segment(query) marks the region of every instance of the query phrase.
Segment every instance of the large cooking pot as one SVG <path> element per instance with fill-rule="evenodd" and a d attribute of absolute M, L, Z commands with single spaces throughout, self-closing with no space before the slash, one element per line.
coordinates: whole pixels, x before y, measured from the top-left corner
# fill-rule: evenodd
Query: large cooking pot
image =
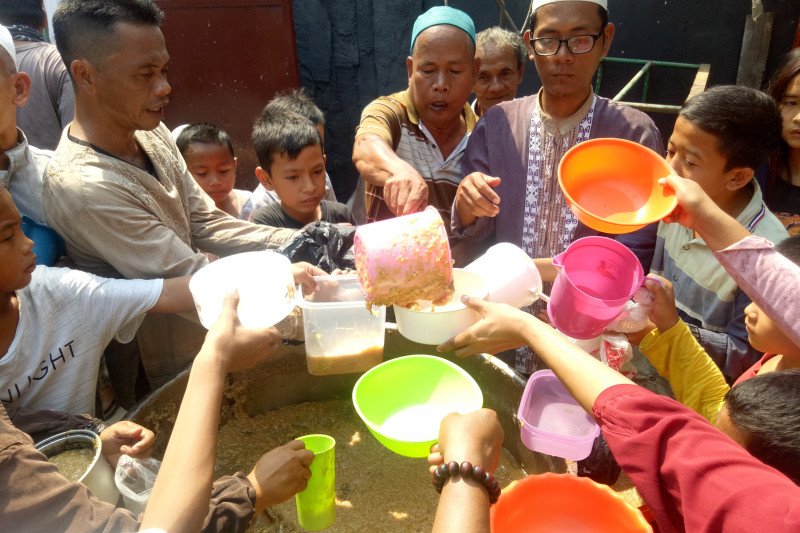
<path fill-rule="evenodd" d="M 221 425 L 234 424 L 245 415 L 255 417 L 274 410 L 302 403 L 329 400 L 350 400 L 354 385 L 361 374 L 315 376 L 308 373 L 304 345 L 280 347 L 282 353 L 274 360 L 256 368 L 231 374 L 227 380 L 221 416 Z M 460 359 L 450 354 L 443 355 L 463 368 L 476 380 L 483 391 L 484 406 L 496 410 L 505 433 L 505 447 L 527 473 L 566 472 L 566 463 L 561 459 L 528 450 L 520 440 L 520 430 L 515 416 L 526 382 L 498 358 L 487 356 Z M 156 434 L 155 457 L 162 458 L 188 381 L 188 369 L 129 410 L 128 418 L 154 430 Z M 415 343 L 400 335 L 394 324 L 388 323 L 385 332 L 385 359 L 414 354 L 436 354 L 435 347 Z M 278 523 L 292 514 L 290 509 L 276 509 Z M 273 531 L 273 526 L 253 526 L 256 531 Z M 430 488 L 427 483 L 421 482 L 419 489 L 427 493 Z M 399 522 L 391 521 L 397 531 L 406 530 Z M 347 530 L 348 524 L 343 511 L 341 525 Z M 424 470 L 424 460 L 418 460 L 420 470 Z M 242 464 L 237 467 L 246 470 L 252 465 Z M 219 449 L 219 458 L 227 454 Z M 321 427 L 314 432 L 325 432 Z M 372 435 L 366 434 L 365 438 L 372 439 Z"/>

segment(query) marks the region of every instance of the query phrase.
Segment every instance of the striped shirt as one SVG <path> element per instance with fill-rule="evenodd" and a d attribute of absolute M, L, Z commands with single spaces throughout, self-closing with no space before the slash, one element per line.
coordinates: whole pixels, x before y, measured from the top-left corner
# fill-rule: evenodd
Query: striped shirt
<path fill-rule="evenodd" d="M 467 127 L 467 134 L 445 160 L 432 136 L 420 120 L 407 90 L 374 100 L 364 110 L 355 137 L 369 133 L 378 135 L 391 146 L 399 158 L 412 166 L 425 181 L 429 188 L 428 204 L 437 208 L 449 233 L 451 210 L 458 186 L 462 178 L 461 161 L 469 135 L 477 120 L 468 103 L 464 105 L 463 114 Z M 367 221 L 371 222 L 395 217 L 383 200 L 383 188 L 366 183 L 365 194 Z"/>
<path fill-rule="evenodd" d="M 759 353 L 750 347 L 743 321 L 744 309 L 751 301 L 727 273 L 702 239 L 694 235 L 693 231 L 677 224 L 666 224 L 661 222 L 658 229 L 656 248 L 651 271 L 671 281 L 674 285 L 675 303 L 681 317 L 690 327 L 700 343 L 728 377 L 734 379 L 759 359 Z M 787 233 L 781 222 L 765 207 L 758 184 L 753 181 L 753 194 L 749 203 L 736 218 L 748 231 L 776 243 L 787 237 Z"/>

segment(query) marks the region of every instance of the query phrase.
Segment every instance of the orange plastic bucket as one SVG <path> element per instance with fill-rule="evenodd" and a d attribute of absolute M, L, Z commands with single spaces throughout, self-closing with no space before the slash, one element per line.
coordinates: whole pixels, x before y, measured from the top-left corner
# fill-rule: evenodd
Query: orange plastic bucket
<path fill-rule="evenodd" d="M 658 179 L 674 173 L 672 169 L 661 156 L 644 146 L 627 140 L 606 138 L 588 140 L 575 146 L 563 156 L 559 166 L 559 183 L 569 204 L 579 220 L 591 228 L 604 233 L 618 234 L 631 232 L 662 219 L 676 207 L 677 201 L 673 191 L 658 184 Z"/>
<path fill-rule="evenodd" d="M 503 490 L 498 501 L 491 509 L 491 531 L 498 533 L 537 533 L 568 532 L 593 533 L 605 532 L 624 533 L 643 532 L 652 533 L 652 529 L 639 510 L 627 503 L 624 498 L 605 485 L 600 485 L 589 479 L 565 474 L 546 473 L 539 475 L 532 475 L 511 484 Z"/>

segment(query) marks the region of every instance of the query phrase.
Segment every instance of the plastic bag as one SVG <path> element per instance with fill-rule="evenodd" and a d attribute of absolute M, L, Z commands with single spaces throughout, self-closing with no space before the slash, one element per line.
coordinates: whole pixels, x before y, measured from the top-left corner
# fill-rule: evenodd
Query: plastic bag
<path fill-rule="evenodd" d="M 115 473 L 115 484 L 123 498 L 125 508 L 137 515 L 144 512 L 162 462 L 152 458 L 138 459 L 123 454 L 120 458 Z"/>
<path fill-rule="evenodd" d="M 337 225 L 320 221 L 307 225 L 289 242 L 276 251 L 287 257 L 294 263 L 304 261 L 316 266 L 327 272 L 331 272 L 336 269 L 355 269 L 355 263 L 353 249 L 356 227 Z"/>
<path fill-rule="evenodd" d="M 602 434 L 595 439 L 591 453 L 587 458 L 578 462 L 577 469 L 577 475 L 581 477 L 587 477 L 598 483 L 604 484 L 610 486 L 614 485 L 619 477 L 621 470 Z"/>
<path fill-rule="evenodd" d="M 607 332 L 595 338 L 587 340 L 580 340 L 572 339 L 573 343 L 580 348 L 618 372 L 625 374 L 624 369 L 626 365 L 633 357 L 633 352 L 630 344 L 626 336 L 623 334 Z"/>
<path fill-rule="evenodd" d="M 644 287 L 639 287 L 631 300 L 627 302 L 620 315 L 606 328 L 608 331 L 624 333 L 632 333 L 640 331 L 650 322 L 648 317 L 652 307 L 653 298 L 650 292 Z"/>

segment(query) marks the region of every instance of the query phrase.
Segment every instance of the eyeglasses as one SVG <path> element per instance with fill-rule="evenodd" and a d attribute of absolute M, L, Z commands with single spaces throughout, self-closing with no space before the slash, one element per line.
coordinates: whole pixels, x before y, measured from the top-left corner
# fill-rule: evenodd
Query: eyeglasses
<path fill-rule="evenodd" d="M 550 37 L 530 39 L 530 42 L 536 55 L 543 56 L 551 56 L 557 54 L 562 44 L 566 44 L 569 51 L 573 54 L 584 54 L 590 52 L 593 48 L 598 38 L 602 37 L 603 33 L 602 31 L 596 35 L 578 35 L 570 37 L 566 39 L 548 38 Z"/>

